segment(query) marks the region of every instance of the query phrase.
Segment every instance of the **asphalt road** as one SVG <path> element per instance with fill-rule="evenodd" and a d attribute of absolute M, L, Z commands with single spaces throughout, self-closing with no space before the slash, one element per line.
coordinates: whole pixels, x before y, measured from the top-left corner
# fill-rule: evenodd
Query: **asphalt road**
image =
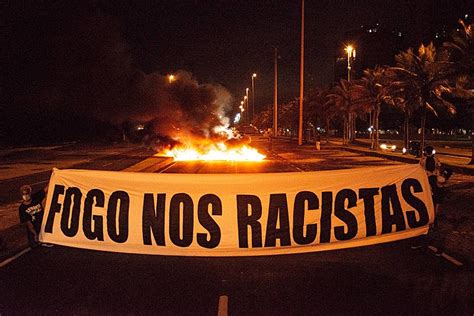
<path fill-rule="evenodd" d="M 63 247 L 43 248 L 35 249 L 0 270 L 0 311 L 4 316 L 13 313 L 52 313 L 99 314 L 108 313 L 217 315 L 219 297 L 227 295 L 229 314 L 349 314 L 353 315 L 384 314 L 393 315 L 420 314 L 462 314 L 472 310 L 471 293 L 462 290 L 470 287 L 469 279 L 463 278 L 457 269 L 446 261 L 429 253 L 410 250 L 407 242 L 397 242 L 384 245 L 299 255 L 238 258 L 204 258 L 131 255 L 82 250 Z"/>
<path fill-rule="evenodd" d="M 81 161 L 68 166 L 67 168 L 104 170 L 119 171 L 144 159 L 150 156 L 153 153 L 145 148 L 135 146 L 117 151 L 116 147 L 110 146 L 110 148 L 105 147 L 99 154 L 91 154 L 98 145 L 93 146 L 89 145 L 74 144 L 72 145 L 62 146 L 49 150 L 26 150 L 19 152 L 14 152 L 1 155 L 0 156 L 4 162 L 4 166 L 14 164 L 24 164 L 27 162 L 35 162 L 39 163 L 45 160 L 52 161 L 54 165 L 54 161 L 61 157 L 61 163 L 66 160 Z M 19 192 L 20 185 L 27 184 L 32 185 L 34 190 L 42 189 L 48 182 L 52 172 L 50 168 L 48 171 L 32 172 L 26 175 L 16 176 L 0 181 L 0 204 L 16 201 L 20 199 Z M 60 164 L 55 167 L 61 168 Z"/>
<path fill-rule="evenodd" d="M 428 251 L 410 250 L 410 240 L 379 245 L 307 254 L 238 258 L 204 258 L 133 255 L 92 251 L 56 246 L 52 248 L 36 248 L 0 269 L 0 315 L 31 313 L 90 314 L 116 313 L 125 314 L 170 314 L 217 315 L 220 297 L 227 296 L 229 314 L 239 315 L 258 314 L 348 314 L 355 315 L 382 314 L 394 315 L 419 314 L 470 314 L 474 311 L 472 281 L 472 270 L 458 267 Z M 283 142 L 273 144 L 273 149 L 279 155 L 269 155 L 270 161 L 259 163 L 219 163 L 180 162 L 164 168 L 159 172 L 222 173 L 302 171 L 348 168 L 399 163 L 375 157 L 367 157 L 331 148 L 318 152 L 309 146 L 303 147 L 296 152 Z M 263 149 L 268 148 L 267 140 L 257 139 L 253 142 Z M 112 171 L 121 164 L 108 165 Z"/>

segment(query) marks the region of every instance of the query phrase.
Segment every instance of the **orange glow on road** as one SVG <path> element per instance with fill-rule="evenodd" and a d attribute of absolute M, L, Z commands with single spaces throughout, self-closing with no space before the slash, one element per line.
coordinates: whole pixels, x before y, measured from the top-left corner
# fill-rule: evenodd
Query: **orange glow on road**
<path fill-rule="evenodd" d="M 256 149 L 246 145 L 235 147 L 229 147 L 223 142 L 217 142 L 203 146 L 199 146 L 197 147 L 189 144 L 187 145 L 179 145 L 171 149 L 164 150 L 163 155 L 173 157 L 175 161 L 197 161 L 195 160 L 204 161 L 262 161 L 266 156 L 259 153 Z"/>

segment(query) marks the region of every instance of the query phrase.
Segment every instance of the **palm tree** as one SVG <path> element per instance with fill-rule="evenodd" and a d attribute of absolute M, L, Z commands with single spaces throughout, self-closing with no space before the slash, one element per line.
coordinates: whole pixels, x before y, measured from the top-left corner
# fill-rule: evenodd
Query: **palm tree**
<path fill-rule="evenodd" d="M 351 83 L 346 80 L 341 79 L 339 83 L 333 88 L 332 93 L 328 94 L 329 101 L 331 105 L 335 107 L 340 115 L 343 117 L 343 145 L 348 144 L 349 140 L 349 121 L 351 110 L 352 104 L 351 87 Z"/>
<path fill-rule="evenodd" d="M 463 98 L 470 109 L 471 115 L 471 130 L 474 131 L 474 110 L 473 105 L 474 93 L 473 94 L 474 83 L 474 24 L 467 24 L 462 20 L 458 20 L 462 28 L 458 31 L 453 33 L 451 41 L 443 43 L 443 45 L 452 55 L 452 59 L 457 73 L 461 75 L 461 81 L 458 80 L 458 88 L 465 90 L 460 92 L 464 94 Z M 472 151 L 470 164 L 474 164 L 474 139 L 471 132 L 471 145 Z"/>
<path fill-rule="evenodd" d="M 256 114 L 252 122 L 253 125 L 259 127 L 257 128 L 264 129 L 271 128 L 273 125 L 273 106 L 267 106 L 267 109 L 260 112 Z"/>
<path fill-rule="evenodd" d="M 419 48 L 416 55 L 410 47 L 407 51 L 399 53 L 395 56 L 396 66 L 387 68 L 388 77 L 391 79 L 390 88 L 394 96 L 401 99 L 400 103 L 404 103 L 410 108 L 417 108 L 421 109 L 421 148 L 424 148 L 425 138 L 425 130 L 427 110 L 437 115 L 436 108 L 445 108 L 453 115 L 456 111 L 454 105 L 443 97 L 445 92 L 452 90 L 448 79 L 454 74 L 452 64 L 448 59 L 448 54 L 442 51 L 438 52 L 432 43 L 426 46 L 422 44 Z"/>
<path fill-rule="evenodd" d="M 329 143 L 329 132 L 332 120 L 334 119 L 338 112 L 336 108 L 332 103 L 328 95 L 329 95 L 331 91 L 325 88 L 318 88 L 308 95 L 308 116 L 314 120 L 312 121 L 317 121 L 318 117 L 324 124 L 326 135 L 326 143 Z"/>
<path fill-rule="evenodd" d="M 355 122 L 356 116 L 366 113 L 367 111 L 363 103 L 358 103 L 357 101 L 362 94 L 363 87 L 356 83 L 341 79 L 339 83 L 334 87 L 332 92 L 327 95 L 329 99 L 329 104 L 332 104 L 337 110 L 339 115 L 342 115 L 343 119 L 343 144 L 346 144 L 355 138 Z"/>
<path fill-rule="evenodd" d="M 278 125 L 284 129 L 288 129 L 292 132 L 290 136 L 293 138 L 294 132 L 298 130 L 298 112 L 299 102 L 297 98 L 293 100 L 279 105 L 279 121 Z"/>
<path fill-rule="evenodd" d="M 463 20 L 459 20 L 461 27 L 458 31 L 454 32 L 451 37 L 451 41 L 443 43 L 443 46 L 448 49 L 451 54 L 454 61 L 454 65 L 458 68 L 459 72 L 463 74 L 474 74 L 474 24 L 466 24 Z"/>
<path fill-rule="evenodd" d="M 375 130 L 373 138 L 371 136 L 371 148 L 377 150 L 379 146 L 379 117 L 381 110 L 381 104 L 391 102 L 391 98 L 388 94 L 387 81 L 385 74 L 386 67 L 377 66 L 373 69 L 366 69 L 364 72 L 364 76 L 358 82 L 358 86 L 361 88 L 354 89 L 353 96 L 354 94 L 355 103 L 365 108 L 366 111 L 372 114 L 371 119 L 370 126 L 374 126 Z"/>

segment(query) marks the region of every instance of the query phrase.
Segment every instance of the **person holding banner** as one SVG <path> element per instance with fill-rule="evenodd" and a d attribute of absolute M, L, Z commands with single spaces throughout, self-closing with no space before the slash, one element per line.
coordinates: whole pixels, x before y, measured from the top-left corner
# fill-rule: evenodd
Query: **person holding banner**
<path fill-rule="evenodd" d="M 32 189 L 30 185 L 24 185 L 20 188 L 20 192 L 22 196 L 22 202 L 19 208 L 19 212 L 20 222 L 26 224 L 27 236 L 29 245 L 32 249 L 40 245 L 39 240 L 39 234 L 41 229 L 41 225 L 44 213 L 43 202 L 46 196 L 47 191 L 47 187 L 33 194 L 32 193 Z M 42 244 L 48 247 L 53 246 L 48 244 Z"/>
<path fill-rule="evenodd" d="M 442 167 L 441 163 L 437 157 L 435 157 L 435 149 L 431 146 L 427 146 L 424 151 L 424 156 L 420 159 L 420 164 L 426 172 L 431 189 L 433 203 L 435 210 L 435 218 L 434 222 L 431 226 L 429 236 L 420 236 L 418 239 L 419 243 L 412 246 L 411 249 L 418 249 L 423 247 L 427 247 L 430 240 L 438 240 L 440 245 L 437 248 L 435 255 L 440 256 L 442 255 L 442 237 L 436 229 L 437 220 L 441 215 L 441 210 L 440 206 L 443 202 L 444 198 L 444 190 L 443 186 L 446 181 L 450 177 L 452 173 L 449 169 L 445 172 L 441 172 Z"/>

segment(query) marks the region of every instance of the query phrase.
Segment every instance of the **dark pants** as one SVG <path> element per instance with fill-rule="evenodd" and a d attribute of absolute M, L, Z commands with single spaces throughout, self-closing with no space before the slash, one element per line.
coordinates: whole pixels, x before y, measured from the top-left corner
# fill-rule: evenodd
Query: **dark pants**
<path fill-rule="evenodd" d="M 32 234 L 28 228 L 26 228 L 27 232 L 28 243 L 31 248 L 34 248 L 38 246 L 39 244 L 39 242 L 35 241 L 34 235 Z M 38 236 L 41 230 L 41 221 L 40 221 L 36 220 L 38 221 L 32 222 L 34 229 L 36 232 Z"/>

